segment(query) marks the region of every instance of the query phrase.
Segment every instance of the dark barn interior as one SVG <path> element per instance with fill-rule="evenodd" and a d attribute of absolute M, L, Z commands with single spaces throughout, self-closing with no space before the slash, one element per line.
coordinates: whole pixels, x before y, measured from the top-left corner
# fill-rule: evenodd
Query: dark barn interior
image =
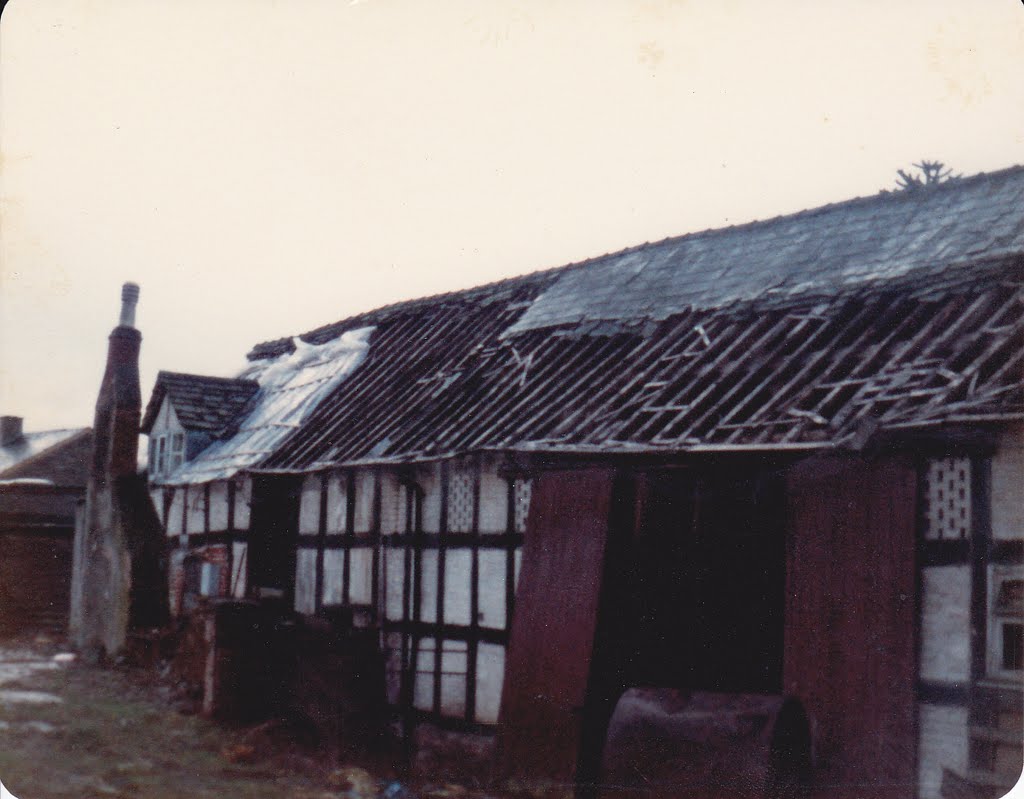
<path fill-rule="evenodd" d="M 646 472 L 638 477 L 636 525 L 624 565 L 630 572 L 619 604 L 624 611 L 623 629 L 631 633 L 625 648 L 624 687 L 641 685 L 724 692 L 776 693 L 781 691 L 785 552 L 782 522 L 783 490 L 779 478 L 751 469 L 703 471 L 699 478 L 684 470 Z"/>
<path fill-rule="evenodd" d="M 300 482 L 297 478 L 284 476 L 259 476 L 253 480 L 252 523 L 248 553 L 248 584 L 279 593 L 287 606 L 293 600 L 295 581 L 296 539 L 298 526 Z"/>

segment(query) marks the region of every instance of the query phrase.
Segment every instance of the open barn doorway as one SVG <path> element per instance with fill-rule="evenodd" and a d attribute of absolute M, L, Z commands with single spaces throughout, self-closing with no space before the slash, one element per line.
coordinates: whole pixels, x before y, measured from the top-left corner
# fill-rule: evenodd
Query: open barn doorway
<path fill-rule="evenodd" d="M 301 479 L 293 476 L 269 475 L 254 475 L 253 480 L 253 492 L 248 560 L 248 585 L 261 596 L 280 598 L 286 607 L 291 607 L 294 595 L 296 557 Z"/>
<path fill-rule="evenodd" d="M 638 475 L 635 530 L 629 547 L 629 572 L 621 586 L 621 678 L 625 686 L 641 685 L 733 693 L 779 693 L 782 689 L 784 586 L 785 582 L 784 498 L 782 479 L 769 472 L 733 468 L 701 471 L 699 478 L 687 470 L 662 470 Z"/>
<path fill-rule="evenodd" d="M 544 472 L 537 481 L 528 524 L 507 665 L 500 724 L 497 775 L 506 777 L 523 775 L 593 784 L 598 774 L 607 725 L 620 695 L 636 685 L 688 691 L 781 694 L 785 573 L 784 506 L 782 480 L 761 470 L 703 469 L 698 477 L 684 468 L 644 471 L 600 469 Z"/>

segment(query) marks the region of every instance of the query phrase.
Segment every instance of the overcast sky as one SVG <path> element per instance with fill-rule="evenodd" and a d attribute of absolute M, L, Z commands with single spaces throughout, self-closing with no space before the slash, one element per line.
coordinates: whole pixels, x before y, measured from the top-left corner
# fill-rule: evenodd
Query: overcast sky
<path fill-rule="evenodd" d="M 142 379 L 145 398 L 159 369 L 232 376 L 255 342 L 301 332 L 394 301 L 484 283 L 670 236 L 780 214 L 893 187 L 896 170 L 922 158 L 941 159 L 966 175 L 1024 162 L 1024 13 L 1020 0 L 841 2 L 648 0 L 496 2 L 433 0 L 10 0 L 0 23 L 0 145 L 2 149 L 2 243 L 0 269 L 0 413 L 26 416 L 26 429 L 90 425 L 109 333 L 117 318 L 121 282 L 141 284 Z"/>

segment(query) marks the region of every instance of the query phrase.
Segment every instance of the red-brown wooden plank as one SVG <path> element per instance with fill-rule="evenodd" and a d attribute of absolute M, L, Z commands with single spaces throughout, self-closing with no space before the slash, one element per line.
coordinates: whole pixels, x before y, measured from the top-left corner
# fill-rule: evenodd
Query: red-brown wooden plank
<path fill-rule="evenodd" d="M 579 471 L 545 472 L 537 478 L 533 491 L 507 659 L 499 723 L 496 771 L 499 777 L 521 776 L 570 782 L 574 779 L 582 731 L 583 709 L 591 663 L 608 527 L 613 470 L 595 469 Z"/>
<path fill-rule="evenodd" d="M 822 781 L 839 795 L 856 784 L 865 797 L 913 796 L 915 775 L 915 668 L 914 632 L 916 471 L 910 463 L 896 458 L 873 460 L 834 457 L 811 459 L 792 469 L 788 477 L 787 585 L 784 678 L 786 692 L 802 700 L 815 726 Z"/>

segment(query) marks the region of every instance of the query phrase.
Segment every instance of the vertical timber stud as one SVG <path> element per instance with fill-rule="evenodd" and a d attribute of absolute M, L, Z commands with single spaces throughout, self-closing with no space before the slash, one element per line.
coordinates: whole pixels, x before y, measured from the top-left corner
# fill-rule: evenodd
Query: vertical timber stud
<path fill-rule="evenodd" d="M 346 474 L 346 541 L 343 549 L 342 578 L 342 604 L 349 607 L 351 603 L 349 594 L 350 578 L 350 561 L 351 547 L 355 539 L 355 534 L 356 484 L 355 470 L 349 470 Z"/>
<path fill-rule="evenodd" d="M 315 593 L 314 612 L 318 615 L 322 612 L 324 587 L 324 563 L 327 525 L 329 473 L 325 471 L 321 473 L 320 487 L 318 529 L 317 550 L 315 568 Z"/>
<path fill-rule="evenodd" d="M 927 478 L 929 465 L 927 457 L 918 455 L 914 461 L 916 472 L 915 548 L 913 631 L 914 636 L 913 645 L 914 662 L 913 669 L 916 698 L 914 713 L 913 748 L 913 768 L 915 774 L 919 774 L 920 761 L 922 710 L 922 688 L 921 669 L 923 648 L 924 596 L 924 560 L 923 555 L 925 551 L 928 520 L 927 510 L 925 506 L 928 490 Z"/>
<path fill-rule="evenodd" d="M 380 590 L 380 583 L 379 572 L 381 560 L 380 549 L 380 543 L 382 539 L 382 517 L 383 469 L 377 469 L 375 473 L 371 527 L 371 619 L 374 626 L 378 621 L 378 609 L 383 607 L 379 594 Z"/>
<path fill-rule="evenodd" d="M 162 517 L 163 518 L 166 530 L 170 528 L 170 511 L 173 498 L 174 488 L 164 486 L 161 490 L 162 494 L 163 512 Z"/>
<path fill-rule="evenodd" d="M 409 638 L 411 587 L 411 573 L 412 551 L 409 543 L 410 537 L 418 526 L 418 517 L 416 495 L 418 490 L 416 484 L 410 481 L 405 485 L 406 501 L 405 523 L 402 537 L 401 556 L 403 560 L 402 587 L 402 615 L 400 631 L 401 658 L 400 663 L 400 697 L 399 706 L 402 717 L 402 729 L 403 751 L 408 762 L 411 752 L 411 733 L 412 707 L 415 675 L 414 670 L 415 665 L 411 664 Z"/>
<path fill-rule="evenodd" d="M 228 598 L 232 600 L 234 593 L 234 553 L 236 537 L 235 524 L 235 482 L 233 478 L 229 478 L 227 482 L 227 552 Z"/>
<path fill-rule="evenodd" d="M 183 545 L 186 545 L 188 530 L 188 504 L 189 500 L 188 493 L 188 485 L 186 484 L 181 488 L 182 492 L 182 519 L 181 532 Z"/>
<path fill-rule="evenodd" d="M 507 481 L 507 501 L 506 530 L 508 543 L 506 554 L 506 573 L 505 586 L 506 594 L 504 631 L 506 636 L 506 641 L 510 640 L 515 592 L 515 552 L 516 548 L 515 505 L 516 500 L 515 491 L 515 482 L 521 478 L 520 472 L 512 472 Z"/>
<path fill-rule="evenodd" d="M 415 697 L 419 663 L 418 658 L 421 638 L 420 625 L 422 618 L 422 576 L 423 532 L 422 503 L 415 516 L 416 525 L 412 538 L 412 578 L 411 582 L 412 594 L 411 621 L 412 631 L 410 635 L 410 664 L 411 684 L 410 699 L 408 707 L 408 722 L 404 731 L 406 738 L 406 753 L 411 757 L 412 747 L 413 721 L 415 717 Z"/>
<path fill-rule="evenodd" d="M 991 458 L 982 456 L 973 456 L 970 461 L 971 467 L 971 498 L 972 502 L 971 547 L 971 597 L 970 612 L 971 634 L 971 688 L 986 675 L 987 626 L 987 577 L 990 541 L 990 510 Z"/>
<path fill-rule="evenodd" d="M 479 620 L 479 574 L 480 532 L 481 474 L 484 460 L 478 456 L 472 460 L 473 478 L 473 506 L 471 531 L 473 535 L 471 554 L 470 595 L 470 617 L 471 635 L 467 647 L 467 653 L 465 689 L 466 693 L 464 705 L 465 711 L 464 717 L 467 722 L 475 722 L 476 712 L 475 703 L 477 675 L 477 660 L 480 625 Z"/>
<path fill-rule="evenodd" d="M 436 555 L 436 575 L 437 581 L 436 604 L 436 633 L 434 637 L 433 710 L 436 716 L 441 716 L 441 702 L 443 653 L 443 642 L 441 636 L 444 622 L 445 596 L 445 587 L 446 577 L 445 573 L 447 542 L 450 477 L 451 461 L 441 461 L 441 486 L 440 533 Z"/>
<path fill-rule="evenodd" d="M 210 504 L 211 486 L 209 482 L 203 484 L 204 494 L 204 533 L 210 533 Z"/>

